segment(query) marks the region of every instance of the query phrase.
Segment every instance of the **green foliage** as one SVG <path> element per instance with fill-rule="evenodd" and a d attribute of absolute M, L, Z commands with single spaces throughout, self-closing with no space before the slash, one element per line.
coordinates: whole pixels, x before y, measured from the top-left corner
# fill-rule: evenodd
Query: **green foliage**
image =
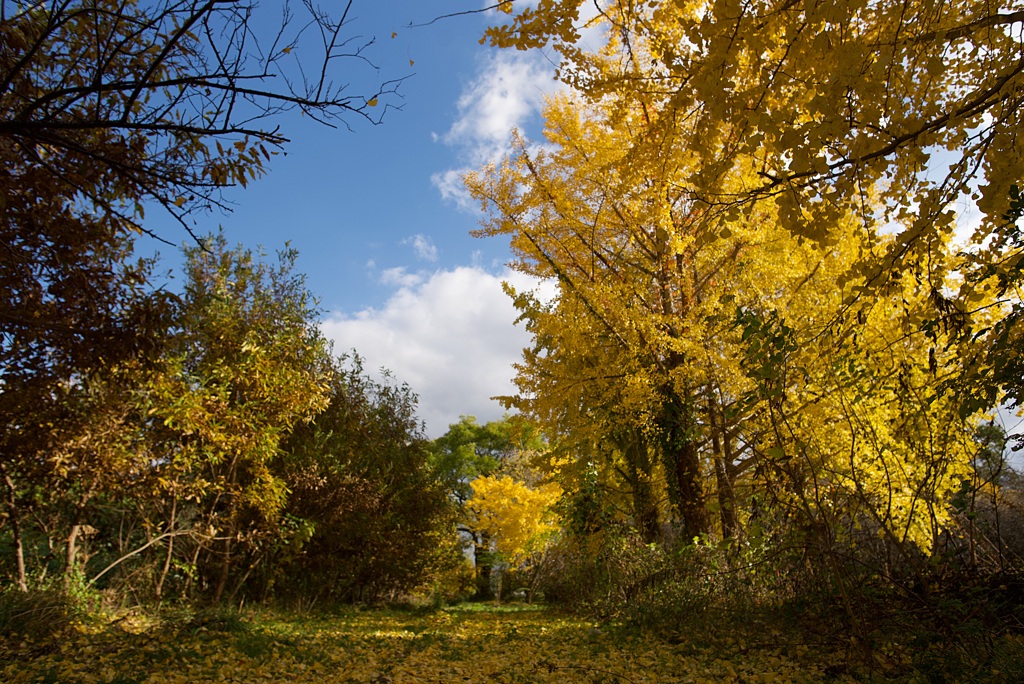
<path fill-rule="evenodd" d="M 293 538 L 291 549 L 280 548 L 269 558 L 263 577 L 264 587 L 282 597 L 301 595 L 321 601 L 375 601 L 411 590 L 428 578 L 433 569 L 449 563 L 454 537 L 453 505 L 429 462 L 428 443 L 415 416 L 416 397 L 407 386 L 373 380 L 363 371 L 361 358 L 356 355 L 339 358 L 329 379 L 330 397 L 327 407 L 310 423 L 297 426 L 284 445 L 285 454 L 279 471 L 291 492 L 284 510 L 290 520 L 300 521 L 307 533 Z"/>
<path fill-rule="evenodd" d="M 474 416 L 462 416 L 458 423 L 450 425 L 448 431 L 430 444 L 431 464 L 440 479 L 450 491 L 453 498 L 462 506 L 472 494 L 470 483 L 477 477 L 491 475 L 499 471 L 517 475 L 527 466 L 530 456 L 542 452 L 545 448 L 545 442 L 538 429 L 520 417 L 511 416 L 479 426 Z"/>
<path fill-rule="evenodd" d="M 98 592 L 87 586 L 79 572 L 67 579 L 61 578 L 40 583 L 23 592 L 14 586 L 9 586 L 0 593 L 0 639 L 12 639 L 21 638 L 45 643 L 64 633 L 73 625 L 93 621 L 99 613 L 102 599 Z"/>

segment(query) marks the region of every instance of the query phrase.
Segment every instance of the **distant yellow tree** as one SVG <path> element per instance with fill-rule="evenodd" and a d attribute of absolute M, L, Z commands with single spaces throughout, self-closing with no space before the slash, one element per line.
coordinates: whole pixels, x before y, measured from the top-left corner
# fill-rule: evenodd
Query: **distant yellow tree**
<path fill-rule="evenodd" d="M 473 492 L 468 508 L 475 521 L 475 526 L 493 541 L 499 555 L 513 567 L 535 577 L 537 568 L 543 562 L 544 552 L 559 529 L 552 506 L 563 494 L 558 484 L 546 483 L 533 487 L 506 475 L 477 477 L 471 484 Z"/>

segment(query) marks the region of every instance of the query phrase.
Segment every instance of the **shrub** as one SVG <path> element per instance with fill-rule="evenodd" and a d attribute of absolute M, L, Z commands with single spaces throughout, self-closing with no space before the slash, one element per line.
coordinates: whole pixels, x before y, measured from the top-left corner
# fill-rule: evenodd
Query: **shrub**
<path fill-rule="evenodd" d="M 54 582 L 23 592 L 12 586 L 0 592 L 0 637 L 7 638 L 17 635 L 35 640 L 43 639 L 59 634 L 73 623 L 88 620 L 99 613 L 101 601 L 98 593 L 88 588 L 80 578 L 76 577 L 67 582 Z"/>

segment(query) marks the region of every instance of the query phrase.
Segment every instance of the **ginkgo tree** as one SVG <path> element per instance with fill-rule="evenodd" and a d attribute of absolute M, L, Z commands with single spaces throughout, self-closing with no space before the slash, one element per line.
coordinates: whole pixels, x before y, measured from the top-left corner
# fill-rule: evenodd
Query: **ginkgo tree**
<path fill-rule="evenodd" d="M 943 4 L 940 12 L 931 2 L 841 1 L 669 2 L 554 0 L 533 7 L 513 1 L 502 8 L 515 14 L 510 22 L 492 27 L 487 34 L 494 45 L 527 49 L 549 44 L 564 57 L 559 72 L 564 81 L 596 101 L 608 97 L 650 115 L 651 135 L 640 136 L 631 146 L 636 154 L 650 154 L 654 144 L 668 155 L 688 155 L 690 168 L 678 184 L 706 223 L 723 216 L 745 219 L 763 206 L 774 207 L 780 225 L 792 234 L 831 246 L 841 238 L 833 229 L 841 215 L 856 215 L 869 229 L 888 228 L 893 237 L 866 250 L 843 278 L 859 285 L 847 295 L 851 300 L 883 291 L 889 279 L 907 271 L 927 281 L 936 307 L 928 320 L 936 326 L 984 307 L 985 290 L 1018 274 L 1021 255 L 1017 206 L 1024 162 L 1020 131 L 1024 9 L 1014 2 L 998 5 L 971 0 Z M 1022 380 L 1005 350 L 1016 343 L 1016 318 L 1008 318 L 1009 327 L 982 320 L 967 339 L 985 331 L 990 354 L 961 353 L 975 360 L 961 389 L 970 411 L 994 406 L 1003 390 L 1015 395 Z M 957 208 L 976 203 L 981 218 L 973 228 L 965 266 L 977 276 L 950 287 L 938 256 L 957 227 Z M 579 38 L 584 27 L 604 41 L 597 50 L 585 49 Z M 743 186 L 728 185 L 738 166 L 753 172 Z M 1019 292 L 1002 288 L 1004 311 L 1019 304 Z"/>
<path fill-rule="evenodd" d="M 536 146 L 516 137 L 510 157 L 467 177 L 467 185 L 490 215 L 480 235 L 508 235 L 518 270 L 557 281 L 558 295 L 549 303 L 511 291 L 536 342 L 517 369 L 520 394 L 508 401 L 538 419 L 570 449 L 577 465 L 559 471 L 579 482 L 596 460 L 606 462 L 631 500 L 631 522 L 648 542 L 658 539 L 662 522 L 672 522 L 686 541 L 716 532 L 724 537 L 739 534 L 756 511 L 764 528 L 766 498 L 777 521 L 788 521 L 808 545 L 830 549 L 837 543 L 858 545 L 862 529 L 877 530 L 896 553 L 913 556 L 912 546 L 930 550 L 948 518 L 947 503 L 965 475 L 970 458 L 973 419 L 944 390 L 945 382 L 963 372 L 962 358 L 954 348 L 967 325 L 967 314 L 948 298 L 958 285 L 957 258 L 946 232 L 935 235 L 925 261 L 894 272 L 882 283 L 873 281 L 864 264 L 892 251 L 903 235 L 882 233 L 864 214 L 882 211 L 880 191 L 866 185 L 856 207 L 832 201 L 813 221 L 822 234 L 812 241 L 789 225 L 791 209 L 781 199 L 741 201 L 763 182 L 764 165 L 752 156 L 737 155 L 710 173 L 704 148 L 692 138 L 694 124 L 665 93 L 622 86 L 590 99 L 578 94 L 558 96 L 546 108 L 546 144 Z M 972 324 L 984 326 L 992 293 L 982 285 Z M 707 183 L 730 202 L 706 202 Z"/>
<path fill-rule="evenodd" d="M 532 487 L 507 475 L 497 476 L 481 476 L 472 481 L 472 496 L 468 503 L 476 528 L 484 531 L 502 560 L 512 569 L 527 576 L 529 588 L 528 597 L 532 599 L 540 569 L 545 559 L 545 553 L 560 529 L 553 507 L 563 492 L 556 483 L 541 483 Z M 496 594 L 500 599 L 501 593 L 500 586 Z"/>
<path fill-rule="evenodd" d="M 780 307 L 800 289 L 820 291 L 829 276 L 850 262 L 849 251 L 830 253 L 797 241 L 776 225 L 774 213 L 760 210 L 743 223 L 732 223 L 721 217 L 709 223 L 682 189 L 691 158 L 663 153 L 673 141 L 651 133 L 652 112 L 613 101 L 588 105 L 578 97 L 560 96 L 546 108 L 548 148 L 533 149 L 519 138 L 512 154 L 503 164 L 466 177 L 468 185 L 492 216 L 479 234 L 509 236 L 520 270 L 558 282 L 558 297 L 550 303 L 512 292 L 536 342 L 519 368 L 520 397 L 510 400 L 561 437 L 570 436 L 581 456 L 596 450 L 622 462 L 618 468 L 631 492 L 634 518 L 644 537 L 653 541 L 659 534 L 663 493 L 689 540 L 710 531 L 704 451 L 707 444 L 718 443 L 719 496 L 731 498 L 729 483 L 742 457 L 731 449 L 737 437 L 737 397 L 748 388 L 739 379 L 739 335 L 732 321 L 736 306 Z M 830 312 L 808 312 L 810 326 L 819 329 L 828 323 Z M 732 179 L 740 187 L 753 172 Z M 850 233 L 848 243 L 852 251 L 858 238 Z M 734 507 L 728 500 L 718 503 L 722 510 Z M 651 143 L 641 150 L 638 139 Z"/>

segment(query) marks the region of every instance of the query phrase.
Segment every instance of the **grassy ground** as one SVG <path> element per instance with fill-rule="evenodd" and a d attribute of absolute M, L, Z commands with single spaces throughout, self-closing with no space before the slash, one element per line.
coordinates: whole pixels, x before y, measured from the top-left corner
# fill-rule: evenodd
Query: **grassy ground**
<path fill-rule="evenodd" d="M 429 612 L 355 611 L 329 616 L 293 616 L 264 613 L 243 615 L 220 613 L 159 623 L 149 618 L 126 619 L 106 625 L 80 625 L 58 640 L 34 642 L 17 637 L 0 644 L 0 682 L 114 682 L 118 683 L 197 682 L 346 682 L 372 684 L 415 682 L 528 682 L 634 684 L 660 682 L 798 682 L 888 680 L 883 668 L 871 673 L 852 671 L 843 665 L 847 654 L 822 652 L 805 645 L 782 646 L 782 639 L 767 633 L 750 642 L 701 634 L 681 634 L 658 638 L 641 631 L 596 624 L 558 612 L 528 607 L 480 605 Z"/>

